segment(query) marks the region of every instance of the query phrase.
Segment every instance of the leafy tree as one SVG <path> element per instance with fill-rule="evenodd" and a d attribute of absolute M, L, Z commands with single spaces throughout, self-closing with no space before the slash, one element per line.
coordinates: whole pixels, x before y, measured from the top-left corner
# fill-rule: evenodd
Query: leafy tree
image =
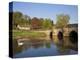
<path fill-rule="evenodd" d="M 31 18 L 27 15 L 24 15 L 20 12 L 12 12 L 12 16 L 13 20 L 12 18 L 13 26 L 13 28 L 17 28 L 17 25 L 24 26 L 30 26 L 30 22 Z M 10 14 L 11 16 L 11 13 Z"/>
<path fill-rule="evenodd" d="M 40 29 L 41 27 L 41 22 L 37 17 L 33 17 L 35 18 L 32 18 L 31 23 L 31 28 L 34 29 Z"/>
<path fill-rule="evenodd" d="M 33 29 L 51 29 L 53 25 L 53 21 L 51 19 L 45 18 L 47 19 L 39 18 L 35 17 L 31 19 L 30 16 L 22 14 L 21 12 L 13 12 L 9 13 L 10 15 L 8 16 L 12 16 L 13 20 L 12 18 L 12 22 L 13 26 L 12 24 L 13 28 L 17 28 L 18 25 L 23 26 L 29 26 Z"/>
<path fill-rule="evenodd" d="M 57 15 L 57 20 L 56 25 L 58 28 L 62 28 L 62 30 L 64 26 L 65 28 L 69 22 L 70 17 L 68 16 L 70 15 L 59 14 L 61 15 Z"/>
<path fill-rule="evenodd" d="M 52 23 L 51 19 L 48 19 L 46 18 L 43 22 L 43 28 L 47 29 L 51 29 L 53 25 L 52 26 L 53 22 Z"/>
<path fill-rule="evenodd" d="M 24 14 L 23 19 L 26 20 L 26 24 L 29 25 L 30 25 L 31 20 L 30 16 L 26 15 L 25 16 Z"/>
<path fill-rule="evenodd" d="M 22 15 L 22 13 L 18 12 L 14 12 L 12 13 L 13 17 L 12 15 L 13 21 L 12 19 L 13 23 L 14 28 L 15 27 L 20 23 Z"/>
<path fill-rule="evenodd" d="M 38 19 L 40 20 L 41 28 L 42 29 L 43 29 L 43 25 L 44 19 L 42 18 Z"/>

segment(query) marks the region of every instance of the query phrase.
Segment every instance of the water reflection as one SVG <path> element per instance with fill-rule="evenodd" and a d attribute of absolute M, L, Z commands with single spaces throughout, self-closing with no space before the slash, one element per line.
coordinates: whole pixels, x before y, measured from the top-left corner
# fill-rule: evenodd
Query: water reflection
<path fill-rule="evenodd" d="M 22 51 L 23 46 L 18 46 L 17 40 L 13 40 L 13 55 L 14 55 Z"/>
<path fill-rule="evenodd" d="M 30 40 L 27 39 L 22 41 L 20 41 L 24 44 L 20 46 L 18 45 L 14 46 L 17 48 L 13 49 L 16 51 L 14 55 L 14 57 L 32 57 L 36 56 L 34 57 L 39 56 L 48 56 L 61 55 L 73 54 L 77 54 L 77 45 L 70 42 L 69 37 L 63 37 L 63 40 L 61 40 L 57 37 L 54 37 L 51 39 L 46 40 L 48 39 L 28 39 Z M 18 40 L 17 39 L 17 41 L 18 41 Z M 19 50 L 20 50 L 20 51 L 19 52 Z"/>
<path fill-rule="evenodd" d="M 64 37 L 61 42 L 59 38 L 58 37 L 59 42 L 60 43 L 56 44 L 58 48 L 59 53 L 62 55 L 68 54 L 71 53 L 76 53 L 72 51 L 78 51 L 78 49 L 77 45 L 72 43 L 69 39 L 73 37 Z"/>

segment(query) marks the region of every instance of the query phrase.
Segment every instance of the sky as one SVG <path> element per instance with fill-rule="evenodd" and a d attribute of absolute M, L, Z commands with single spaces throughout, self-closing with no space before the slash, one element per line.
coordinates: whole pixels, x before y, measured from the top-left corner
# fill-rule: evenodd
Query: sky
<path fill-rule="evenodd" d="M 27 15 L 31 17 L 31 18 L 35 17 L 42 18 L 49 18 L 53 20 L 55 24 L 57 20 L 56 19 L 56 15 L 63 14 L 68 14 L 70 17 L 70 21 L 68 21 L 72 24 L 73 23 L 78 23 L 78 9 L 77 5 L 67 5 L 53 4 L 49 4 L 43 3 L 45 4 L 41 3 L 37 3 L 23 2 L 13 2 L 13 11 L 16 12 L 16 11 L 21 12 L 25 15 Z M 11 8 L 11 7 L 10 6 L 10 8 Z"/>

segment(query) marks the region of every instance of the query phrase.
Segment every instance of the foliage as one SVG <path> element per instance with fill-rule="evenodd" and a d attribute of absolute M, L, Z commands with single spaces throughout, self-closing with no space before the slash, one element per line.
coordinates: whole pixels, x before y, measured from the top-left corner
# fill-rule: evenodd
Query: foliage
<path fill-rule="evenodd" d="M 35 18 L 32 18 L 31 23 L 31 28 L 33 29 L 37 29 L 41 28 L 41 19 L 40 21 L 37 17 L 33 17 Z"/>
<path fill-rule="evenodd" d="M 47 18 L 46 19 L 42 18 L 33 17 L 32 20 L 30 16 L 22 14 L 21 12 L 10 12 L 9 15 L 10 13 L 9 17 L 13 17 L 12 18 L 12 24 L 14 25 L 12 25 L 14 29 L 17 28 L 18 24 L 19 25 L 23 27 L 25 26 L 26 28 L 27 26 L 33 29 L 51 29 L 53 25 L 53 21 L 51 19 Z M 12 15 L 13 16 L 11 16 L 11 15 Z M 11 19 L 10 18 L 10 20 L 11 20 Z"/>
<path fill-rule="evenodd" d="M 60 28 L 66 27 L 69 22 L 70 17 L 68 16 L 70 15 L 59 14 L 61 15 L 57 15 L 57 19 L 56 26 Z"/>
<path fill-rule="evenodd" d="M 52 21 L 51 20 L 46 18 L 43 22 L 43 28 L 46 29 L 51 29 L 53 25 Z"/>
<path fill-rule="evenodd" d="M 12 14 L 12 23 L 13 25 L 12 24 L 13 28 L 17 28 L 17 25 L 24 26 L 25 26 L 29 25 L 30 17 L 26 15 L 27 16 L 24 15 L 20 12 L 10 12 L 10 15 Z M 10 16 L 10 17 L 11 17 L 11 16 Z"/>

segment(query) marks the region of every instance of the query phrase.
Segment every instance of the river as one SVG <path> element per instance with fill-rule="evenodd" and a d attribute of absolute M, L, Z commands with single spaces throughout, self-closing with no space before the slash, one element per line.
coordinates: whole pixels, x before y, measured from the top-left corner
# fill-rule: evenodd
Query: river
<path fill-rule="evenodd" d="M 35 57 L 46 56 L 50 56 L 63 55 L 69 55 L 78 54 L 78 49 L 77 44 L 74 44 L 70 42 L 69 37 L 64 37 L 64 39 L 62 40 L 60 40 L 56 37 L 52 38 L 54 39 L 37 39 L 39 38 L 35 39 L 29 39 L 28 41 L 28 39 L 20 41 L 19 43 L 18 41 L 18 45 L 17 45 L 15 50 L 14 53 L 13 57 L 16 58 L 30 57 Z M 15 51 L 16 51 L 16 52 L 15 53 Z"/>

